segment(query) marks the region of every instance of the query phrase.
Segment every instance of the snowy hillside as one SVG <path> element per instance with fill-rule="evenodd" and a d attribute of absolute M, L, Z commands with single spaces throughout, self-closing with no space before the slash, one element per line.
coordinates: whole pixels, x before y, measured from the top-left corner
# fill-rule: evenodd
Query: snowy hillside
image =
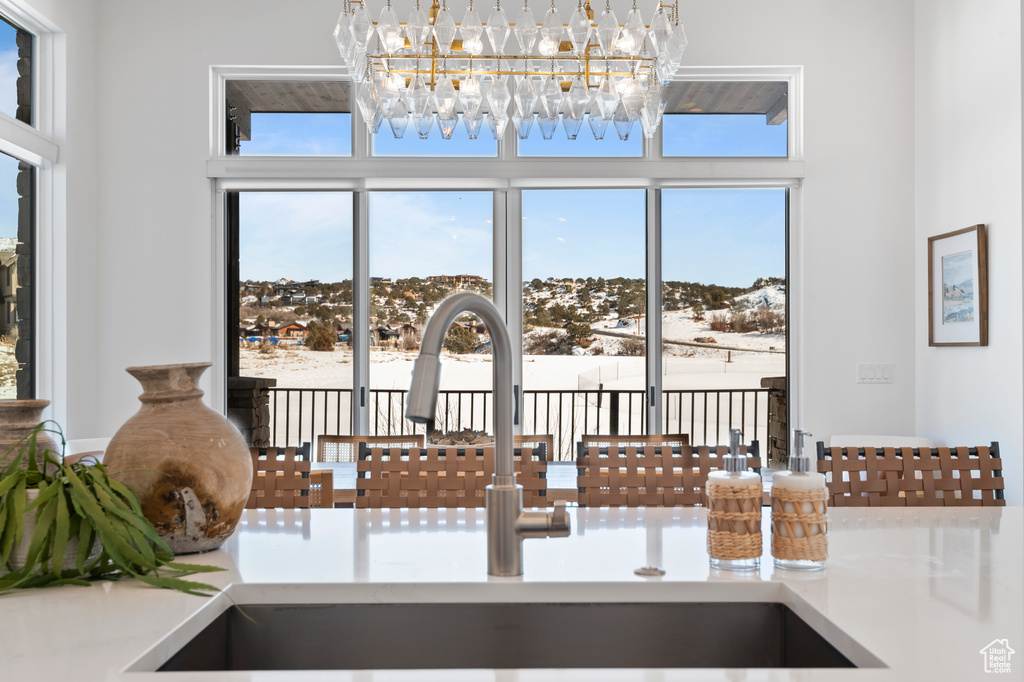
<path fill-rule="evenodd" d="M 740 302 L 747 308 L 752 308 L 767 307 L 773 310 L 781 310 L 785 308 L 785 284 L 777 284 L 770 286 L 766 286 L 746 294 L 740 296 L 734 297 L 733 302 Z"/>

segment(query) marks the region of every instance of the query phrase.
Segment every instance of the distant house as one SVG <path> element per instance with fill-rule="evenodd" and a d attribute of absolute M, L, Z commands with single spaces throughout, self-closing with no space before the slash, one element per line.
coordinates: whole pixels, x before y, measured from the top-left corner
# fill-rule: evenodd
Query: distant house
<path fill-rule="evenodd" d="M 263 323 L 257 323 L 241 330 L 241 335 L 247 337 L 255 337 L 253 336 L 264 337 L 269 336 L 272 330 L 269 324 Z"/>
<path fill-rule="evenodd" d="M 477 334 L 486 334 L 486 326 L 482 323 L 478 323 L 468 322 L 464 323 L 454 322 L 448 327 L 448 333 L 456 329 L 464 329 Z"/>
<path fill-rule="evenodd" d="M 304 339 L 309 329 L 304 325 L 297 322 L 282 325 L 274 329 L 273 331 L 275 335 L 281 338 L 289 338 Z"/>
<path fill-rule="evenodd" d="M 471 285 L 478 285 L 486 282 L 485 278 L 475 275 L 464 274 L 460 275 L 448 275 L 428 276 L 427 281 L 438 283 L 453 284 L 459 287 Z"/>
<path fill-rule="evenodd" d="M 422 333 L 423 329 L 422 325 L 406 323 L 398 327 L 399 334 L 403 338 L 411 334 L 418 338 Z"/>
<path fill-rule="evenodd" d="M 405 323 L 398 327 L 401 342 L 403 343 L 403 348 L 408 349 L 417 348 L 422 338 L 423 326 L 416 324 Z"/>
<path fill-rule="evenodd" d="M 397 342 L 400 337 L 400 332 L 396 329 L 394 329 L 389 325 L 377 327 L 376 331 L 377 337 L 380 342 Z"/>

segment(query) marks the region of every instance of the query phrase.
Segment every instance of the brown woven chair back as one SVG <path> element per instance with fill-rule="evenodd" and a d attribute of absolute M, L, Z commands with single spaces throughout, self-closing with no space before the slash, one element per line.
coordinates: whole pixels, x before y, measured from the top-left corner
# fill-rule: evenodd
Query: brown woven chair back
<path fill-rule="evenodd" d="M 372 446 L 402 448 L 423 448 L 425 443 L 424 434 L 410 434 L 397 436 L 362 436 L 322 435 L 318 437 L 317 462 L 356 462 L 358 458 L 359 444 L 366 443 Z"/>
<path fill-rule="evenodd" d="M 309 499 L 311 508 L 333 508 L 334 500 L 333 471 L 329 469 L 315 469 L 310 471 L 310 478 Z"/>
<path fill-rule="evenodd" d="M 826 474 L 830 506 L 1005 506 L 1001 459 L 996 441 L 988 447 L 880 448 L 828 447 L 818 442 L 818 471 Z"/>
<path fill-rule="evenodd" d="M 579 443 L 577 447 L 577 481 L 579 506 L 613 506 L 634 507 L 657 506 L 694 506 L 706 504 L 706 484 L 708 475 L 711 471 L 722 468 L 722 457 L 729 452 L 727 447 L 649 445 L 644 447 L 611 445 L 606 447 Z M 747 455 L 748 468 L 759 470 L 761 465 L 758 453 L 758 444 L 755 440 L 749 447 L 743 446 L 740 450 Z"/>
<path fill-rule="evenodd" d="M 582 435 L 581 439 L 584 446 L 592 446 L 607 447 L 612 445 L 642 447 L 649 445 L 659 446 L 666 445 L 674 447 L 679 446 L 689 445 L 689 434 L 670 434 L 615 436 L 614 435 Z"/>
<path fill-rule="evenodd" d="M 310 444 L 306 443 L 299 447 L 278 448 L 274 447 L 262 448 L 250 447 L 250 453 L 253 463 L 253 485 L 246 505 L 248 509 L 290 508 L 308 508 L 310 504 L 309 492 L 310 486 Z"/>
<path fill-rule="evenodd" d="M 493 446 L 478 448 L 411 448 L 405 451 L 395 448 L 370 447 L 364 444 L 361 448 L 357 465 L 356 508 L 424 508 L 485 507 L 485 487 L 491 483 L 494 469 Z M 515 467 L 517 482 L 523 486 L 523 502 L 526 507 L 547 507 L 547 464 L 543 448 L 516 450 Z"/>
<path fill-rule="evenodd" d="M 545 456 L 548 462 L 554 460 L 554 441 L 552 433 L 544 435 L 528 435 L 514 436 L 514 447 L 519 448 L 523 448 L 536 449 L 542 445 L 545 449 Z"/>

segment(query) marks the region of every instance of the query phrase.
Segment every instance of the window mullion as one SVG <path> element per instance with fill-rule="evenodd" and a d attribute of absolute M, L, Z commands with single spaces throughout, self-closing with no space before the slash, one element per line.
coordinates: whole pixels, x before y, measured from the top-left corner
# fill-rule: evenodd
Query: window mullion
<path fill-rule="evenodd" d="M 351 435 L 369 435 L 369 348 L 370 312 L 369 271 L 368 196 L 366 191 L 353 192 L 353 321 L 352 332 L 353 366 L 351 417 Z"/>
<path fill-rule="evenodd" d="M 514 434 L 522 435 L 524 397 L 523 392 L 523 307 L 522 292 L 523 288 L 522 265 L 522 190 L 512 189 L 503 192 L 504 200 L 505 265 L 506 308 L 506 324 L 511 337 L 513 362 L 513 383 L 516 394 L 515 398 L 518 408 L 514 426 Z"/>
<path fill-rule="evenodd" d="M 647 434 L 662 434 L 662 351 L 661 240 L 661 189 L 648 189 L 646 195 L 646 272 L 647 288 L 646 305 L 647 375 L 645 403 L 647 414 Z"/>

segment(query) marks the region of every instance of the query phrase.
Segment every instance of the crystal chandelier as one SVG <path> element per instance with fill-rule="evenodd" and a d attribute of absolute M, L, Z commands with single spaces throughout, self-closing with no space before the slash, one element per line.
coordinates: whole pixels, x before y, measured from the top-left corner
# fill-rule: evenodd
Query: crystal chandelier
<path fill-rule="evenodd" d="M 665 105 L 664 89 L 679 68 L 687 40 L 676 5 L 658 4 L 649 24 L 644 23 L 635 0 L 622 25 L 609 6 L 596 18 L 588 0 L 579 0 L 565 23 L 553 0 L 540 23 L 526 0 L 513 23 L 497 0 L 485 23 L 471 0 L 459 23 L 445 0 L 424 11 L 419 0 L 403 24 L 387 0 L 375 23 L 364 0 L 346 0 L 333 36 L 356 87 L 356 102 L 370 132 L 377 133 L 386 119 L 395 138 L 402 138 L 410 124 L 422 140 L 428 137 L 436 124 L 444 139 L 450 139 L 460 117 L 470 139 L 476 139 L 481 130 L 488 127 L 495 140 L 503 138 L 510 122 L 520 139 L 527 138 L 535 121 L 544 139 L 552 139 L 560 121 L 568 140 L 576 139 L 586 119 L 595 139 L 603 139 L 610 123 L 622 141 L 627 139 L 638 119 L 644 136 L 652 137 L 661 121 Z"/>

